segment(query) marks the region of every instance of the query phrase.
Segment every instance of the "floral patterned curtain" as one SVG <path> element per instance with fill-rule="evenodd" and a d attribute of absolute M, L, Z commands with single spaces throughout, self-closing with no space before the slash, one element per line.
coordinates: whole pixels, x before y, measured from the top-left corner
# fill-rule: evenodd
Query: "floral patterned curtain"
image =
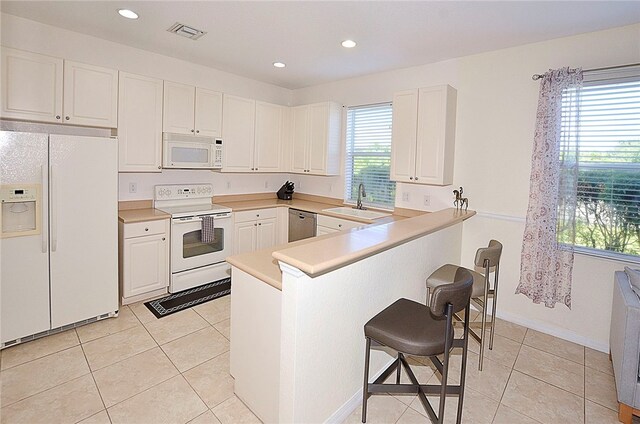
<path fill-rule="evenodd" d="M 543 303 L 552 309 L 558 301 L 571 308 L 571 288 L 573 261 L 573 243 L 575 239 L 575 220 L 577 177 L 579 98 L 583 77 L 582 69 L 563 69 L 551 70 L 543 75 L 539 95 L 532 161 L 529 201 L 522 247 L 520 281 L 516 291 L 529 297 L 535 303 Z"/>

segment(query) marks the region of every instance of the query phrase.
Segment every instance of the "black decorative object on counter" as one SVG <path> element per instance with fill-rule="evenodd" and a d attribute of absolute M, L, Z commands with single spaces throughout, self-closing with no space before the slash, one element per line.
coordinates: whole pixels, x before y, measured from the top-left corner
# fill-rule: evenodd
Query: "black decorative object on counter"
<path fill-rule="evenodd" d="M 289 181 L 286 181 L 280 189 L 278 190 L 277 195 L 278 199 L 285 200 L 292 200 L 292 196 L 294 192 L 294 183 Z"/>
<path fill-rule="evenodd" d="M 464 208 L 465 212 L 468 208 L 468 198 L 464 197 L 463 196 L 463 188 L 461 185 L 459 190 L 453 190 L 453 194 L 455 195 L 454 205 L 457 209 L 462 210 L 464 206 Z"/>

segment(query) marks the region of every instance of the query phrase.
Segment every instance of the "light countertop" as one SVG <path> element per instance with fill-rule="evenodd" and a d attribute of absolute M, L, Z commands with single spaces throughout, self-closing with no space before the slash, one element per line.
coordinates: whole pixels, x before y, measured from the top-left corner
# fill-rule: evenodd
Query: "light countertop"
<path fill-rule="evenodd" d="M 443 210 L 406 219 L 380 222 L 350 230 L 307 239 L 254 252 L 228 257 L 227 262 L 272 286 L 281 290 L 281 272 L 278 265 L 279 260 L 299 269 L 312 277 L 346 266 L 359 260 L 445 228 L 463 221 L 475 215 L 475 211 L 460 211 L 453 208 Z"/>
<path fill-rule="evenodd" d="M 373 221 L 365 219 L 323 211 L 325 209 L 338 207 L 336 204 L 332 204 L 300 199 L 286 200 L 282 200 L 275 198 L 269 199 L 230 201 L 215 201 L 216 204 L 229 207 L 235 212 L 240 211 L 279 207 L 284 207 L 303 210 L 310 212 L 367 224 L 371 224 Z M 387 217 L 375 220 L 374 223 L 379 224 L 383 222 L 390 222 L 407 218 L 401 215 L 393 214 Z M 392 213 L 387 211 L 383 212 Z"/>
<path fill-rule="evenodd" d="M 131 223 L 149 221 L 166 219 L 170 219 L 170 215 L 166 213 L 156 209 L 150 208 L 144 208 L 140 209 L 118 210 L 118 218 L 120 222 L 127 223 Z"/>

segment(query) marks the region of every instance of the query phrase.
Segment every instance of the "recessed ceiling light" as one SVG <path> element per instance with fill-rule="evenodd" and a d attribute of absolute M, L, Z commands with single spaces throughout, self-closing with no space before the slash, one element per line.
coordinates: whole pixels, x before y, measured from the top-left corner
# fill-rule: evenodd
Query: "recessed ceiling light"
<path fill-rule="evenodd" d="M 138 19 L 138 14 L 128 9 L 119 9 L 118 12 L 120 15 L 126 18 L 131 19 Z"/>
<path fill-rule="evenodd" d="M 279 62 L 274 62 L 273 65 L 274 67 L 279 68 L 283 68 L 287 65 L 285 63 Z"/>
<path fill-rule="evenodd" d="M 357 43 L 355 41 L 351 40 L 345 40 L 341 43 L 343 47 L 347 48 L 351 48 L 355 47 Z"/>

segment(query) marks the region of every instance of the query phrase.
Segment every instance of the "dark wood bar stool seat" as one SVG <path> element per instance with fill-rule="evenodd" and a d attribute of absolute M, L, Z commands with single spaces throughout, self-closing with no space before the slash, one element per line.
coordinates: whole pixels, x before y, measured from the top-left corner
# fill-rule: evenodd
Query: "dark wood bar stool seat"
<path fill-rule="evenodd" d="M 366 343 L 363 397 L 362 422 L 366 422 L 367 405 L 368 397 L 374 393 L 412 393 L 418 395 L 431 421 L 435 423 L 443 423 L 445 400 L 447 395 L 458 395 L 458 404 L 457 423 L 461 422 L 467 355 L 469 324 L 469 308 L 473 283 L 473 277 L 469 271 L 460 267 L 454 276 L 453 284 L 442 285 L 433 290 L 431 306 L 427 306 L 417 302 L 403 298 L 396 301 L 375 316 L 364 325 Z M 441 385 L 425 385 L 418 382 L 405 358 L 406 354 L 429 357 L 442 376 Z M 368 382 L 370 352 L 371 346 L 386 346 L 398 352 L 397 359 L 372 383 Z M 462 365 L 459 385 L 448 385 L 447 381 L 450 353 L 453 348 L 462 348 Z M 464 330 L 462 338 L 454 339 L 453 314 L 465 310 Z M 426 396 L 428 394 L 439 394 L 440 398 L 437 416 Z M 400 384 L 401 366 L 405 370 L 412 384 Z M 395 370 L 396 384 L 383 383 Z M 437 356 L 443 354 L 445 358 L 441 361 Z"/>

